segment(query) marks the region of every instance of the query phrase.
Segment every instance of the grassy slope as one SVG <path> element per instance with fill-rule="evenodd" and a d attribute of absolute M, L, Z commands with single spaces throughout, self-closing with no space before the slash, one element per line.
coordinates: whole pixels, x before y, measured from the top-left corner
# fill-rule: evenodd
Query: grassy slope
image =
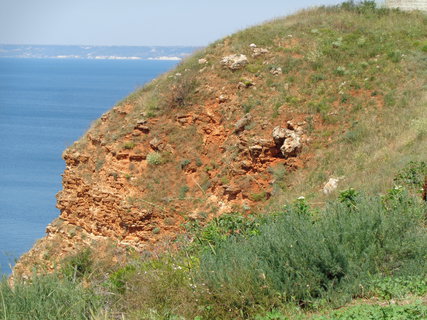
<path fill-rule="evenodd" d="M 405 13 L 397 11 L 372 10 L 368 7 L 344 8 L 326 8 L 304 11 L 285 19 L 280 19 L 240 32 L 215 43 L 184 62 L 175 71 L 156 80 L 123 101 L 121 105 L 132 105 L 132 110 L 124 120 L 112 112 L 110 125 L 105 133 L 100 123 L 95 124 L 90 133 L 102 135 L 107 143 L 118 141 L 132 131 L 134 123 L 143 111 L 147 117 L 160 118 L 199 108 L 211 98 L 205 86 L 216 88 L 213 96 L 220 94 L 219 88 L 225 87 L 228 94 L 234 95 L 235 115 L 228 119 L 231 125 L 247 111 L 274 123 L 291 118 L 305 119 L 310 141 L 304 152 L 309 160 L 302 170 L 277 173 L 275 193 L 270 204 L 273 210 L 302 194 L 315 203 L 329 200 L 318 191 L 330 176 L 345 176 L 341 189 L 350 186 L 372 193 L 385 192 L 391 185 L 396 172 L 411 160 L 427 159 L 427 101 L 426 90 L 427 68 L 427 17 L 420 13 Z M 334 304 L 330 297 L 302 290 L 296 291 L 299 301 L 281 297 L 261 286 L 257 292 L 250 274 L 234 272 L 237 278 L 224 284 L 237 283 L 226 290 L 215 288 L 222 280 L 205 277 L 203 282 L 196 281 L 200 261 L 206 265 L 218 258 L 213 252 L 243 252 L 242 248 L 266 245 L 268 241 L 249 240 L 240 247 L 233 242 L 218 247 L 208 241 L 200 248 L 190 248 L 176 255 L 153 261 L 135 263 L 109 275 L 111 270 L 82 273 L 83 282 L 76 281 L 76 273 L 65 275 L 72 285 L 55 282 L 63 291 L 55 290 L 49 281 L 40 284 L 38 292 L 29 285 L 14 295 L 2 282 L 0 319 L 29 319 L 28 315 L 13 311 L 28 299 L 34 301 L 38 295 L 49 297 L 58 292 L 54 301 L 72 300 L 66 295 L 78 296 L 90 280 L 98 295 L 105 299 L 105 292 L 113 292 L 116 299 L 106 299 L 100 309 L 96 300 L 75 300 L 76 309 L 69 319 L 90 314 L 99 319 L 113 317 L 115 312 L 125 313 L 127 318 L 173 319 L 175 314 L 181 314 L 190 319 L 197 315 L 204 315 L 203 319 L 248 318 L 275 319 L 317 318 L 307 308 L 327 308 Z M 368 224 L 378 232 L 379 247 L 385 242 L 389 245 L 381 254 L 411 261 L 403 275 L 415 276 L 412 280 L 396 278 L 391 260 L 377 262 L 374 248 L 364 263 L 376 265 L 361 272 L 378 272 L 379 280 L 365 295 L 351 284 L 330 292 L 332 296 L 343 293 L 343 297 L 379 297 L 386 302 L 409 295 L 426 295 L 425 281 L 418 276 L 425 274 L 422 268 L 410 268 L 424 252 L 425 226 L 420 228 L 423 219 L 415 220 L 413 215 L 405 215 L 403 232 L 407 246 L 399 249 L 399 241 L 392 237 L 396 226 L 383 218 L 383 224 Z M 380 315 L 385 319 L 422 319 L 427 309 L 413 298 L 409 310 L 399 306 L 380 307 L 358 306 L 325 315 L 326 319 L 373 319 Z M 232 53 L 244 53 L 250 56 L 249 43 L 270 49 L 269 59 L 255 59 L 243 70 L 232 73 L 219 67 L 220 57 Z M 331 250 L 346 257 L 331 264 L 335 273 L 338 261 L 347 261 L 356 275 L 357 259 L 351 255 L 351 241 Z M 257 90 L 235 91 L 236 84 L 243 78 L 256 82 Z M 232 260 L 237 264 L 220 268 L 234 267 L 246 259 L 249 267 L 255 266 L 252 253 Z M 309 246 L 309 251 L 301 250 L 302 256 L 294 258 L 304 264 L 317 248 Z M 318 275 L 307 268 L 307 272 L 323 284 L 320 291 L 335 282 L 324 282 L 325 273 Z M 34 308 L 50 315 L 57 307 L 45 304 Z M 201 77 L 198 59 L 204 57 L 210 62 Z M 270 75 L 270 69 L 280 66 L 285 73 L 278 77 Z M 215 239 L 212 235 L 221 225 L 201 233 L 206 239 Z M 326 232 L 313 227 L 311 240 Z M 407 212 L 425 212 L 425 208 L 417 204 Z M 77 264 L 82 271 L 90 269 L 85 261 Z M 273 223 L 271 232 L 280 234 L 280 228 Z M 85 143 L 84 137 L 74 148 L 83 148 Z M 372 210 L 366 210 L 366 219 L 358 222 L 368 221 Z M 212 290 L 211 294 L 205 292 L 202 283 Z M 269 273 L 256 280 L 269 280 Z M 242 222 L 230 221 L 242 229 Z M 253 128 L 254 135 L 260 133 L 260 128 Z M 381 278 L 382 271 L 392 278 Z M 297 221 L 296 227 L 309 223 Z M 192 138 L 177 136 L 178 141 Z M 247 228 L 250 235 L 253 228 L 251 223 Z M 331 231 L 341 235 L 331 224 Z M 352 277 L 356 284 L 362 278 Z M 290 240 L 278 237 L 278 242 Z M 59 318 L 53 312 L 51 319 Z M 179 71 L 180 77 L 172 76 Z M 240 284 L 245 287 L 236 291 Z M 42 319 L 36 314 L 33 319 Z M 308 238 L 301 232 L 302 239 Z"/>
<path fill-rule="evenodd" d="M 427 106 L 426 83 L 427 76 L 426 31 L 426 17 L 421 13 L 406 13 L 398 11 L 372 10 L 368 6 L 362 9 L 346 10 L 329 8 L 304 11 L 285 19 L 279 19 L 248 29 L 216 42 L 182 63 L 179 67 L 126 98 L 120 105 L 132 105 L 132 110 L 124 120 L 111 121 L 105 133 L 99 124 L 92 129 L 92 133 L 99 131 L 108 142 L 119 141 L 130 132 L 141 113 L 163 120 L 191 111 L 202 110 L 224 91 L 233 97 L 232 102 L 221 108 L 227 126 L 231 126 L 248 111 L 257 119 L 276 125 L 290 119 L 304 120 L 309 142 L 302 155 L 307 161 L 303 170 L 278 172 L 275 178 L 273 202 L 282 202 L 303 195 L 316 201 L 325 200 L 319 191 L 330 176 L 343 177 L 342 188 L 362 186 L 370 192 L 382 192 L 391 184 L 393 174 L 411 160 L 421 160 L 427 157 Z M 175 145 L 185 143 L 185 152 L 172 162 L 175 167 L 184 157 L 193 160 L 200 156 L 200 136 L 192 132 L 180 131 L 166 125 L 155 132 L 160 136 L 168 135 Z M 242 70 L 231 72 L 220 67 L 219 60 L 227 54 L 242 53 L 251 56 L 250 43 L 270 49 L 268 56 L 250 59 L 250 64 Z M 237 83 L 244 78 L 255 83 L 256 90 L 236 90 Z M 270 135 L 258 124 L 248 130 L 249 137 Z M 280 66 L 285 74 L 274 77 L 269 71 Z M 207 58 L 207 66 L 198 64 L 198 58 Z M 225 153 L 228 158 L 232 157 L 232 144 Z M 154 173 L 144 178 L 159 178 Z M 197 195 L 196 188 L 187 195 Z M 231 116 L 226 114 L 227 107 L 232 111 Z M 122 119 L 116 113 L 111 118 Z M 166 170 L 173 172 L 171 164 Z M 167 180 L 162 187 L 168 189 Z M 261 174 L 257 179 L 267 179 Z M 213 159 L 220 164 L 222 159 Z M 179 78 L 173 75 L 180 72 Z M 159 190 L 152 191 L 159 195 Z"/>

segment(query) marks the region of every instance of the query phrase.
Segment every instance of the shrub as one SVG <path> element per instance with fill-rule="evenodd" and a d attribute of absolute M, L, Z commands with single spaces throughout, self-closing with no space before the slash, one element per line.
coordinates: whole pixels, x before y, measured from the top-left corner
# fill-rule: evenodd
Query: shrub
<path fill-rule="evenodd" d="M 193 76 L 189 74 L 180 77 L 178 81 L 172 86 L 170 91 L 169 89 L 165 94 L 164 101 L 166 108 L 172 108 L 183 107 L 191 102 L 191 98 L 197 86 L 197 82 Z"/>
<path fill-rule="evenodd" d="M 147 156 L 147 160 L 148 164 L 153 165 L 160 165 L 164 163 L 164 159 L 163 159 L 161 154 L 157 152 L 150 152 Z"/>
<path fill-rule="evenodd" d="M 191 162 L 191 160 L 185 159 L 181 161 L 180 163 L 180 167 L 183 171 Z"/>
<path fill-rule="evenodd" d="M 189 231 L 195 234 L 195 237 L 198 241 L 197 245 L 200 245 L 202 249 L 212 250 L 213 246 L 217 246 L 231 236 L 246 237 L 252 236 L 259 233 L 259 229 L 260 225 L 263 221 L 254 217 L 244 217 L 237 213 L 232 213 L 230 214 L 224 214 L 212 220 L 205 226 L 203 228 L 198 224 L 191 227 Z"/>
<path fill-rule="evenodd" d="M 356 205 L 356 201 L 359 195 L 359 194 L 355 189 L 351 188 L 348 189 L 343 191 L 339 193 L 339 198 L 338 198 L 340 202 L 345 204 L 350 207 L 355 207 Z"/>
<path fill-rule="evenodd" d="M 197 158 L 195 164 L 196 162 L 196 166 L 198 167 L 201 167 L 203 164 L 202 160 L 199 158 Z"/>
<path fill-rule="evenodd" d="M 407 187 L 411 190 L 421 191 L 423 187 L 425 177 L 427 176 L 427 162 L 421 161 L 417 162 L 415 161 L 411 161 L 402 169 L 398 173 L 394 179 L 394 182 L 398 185 L 403 185 Z"/>
<path fill-rule="evenodd" d="M 122 294 L 125 292 L 126 288 L 126 282 L 133 276 L 136 271 L 136 267 L 133 265 L 125 265 L 127 266 L 123 267 L 111 274 L 107 282 L 108 287 L 114 291 Z"/>
<path fill-rule="evenodd" d="M 179 198 L 180 200 L 184 200 L 188 191 L 190 190 L 188 186 L 184 185 L 186 186 L 181 186 L 179 190 Z"/>
<path fill-rule="evenodd" d="M 340 66 L 338 67 L 334 70 L 334 74 L 339 76 L 343 76 L 347 74 L 348 72 L 345 67 Z"/>
<path fill-rule="evenodd" d="M 129 150 L 133 149 L 136 145 L 134 142 L 130 141 L 128 142 L 126 142 L 123 146 L 124 149 Z"/>
<path fill-rule="evenodd" d="M 268 196 L 267 192 L 263 191 L 259 193 L 254 193 L 250 194 L 250 197 L 249 197 L 251 200 L 256 202 L 265 201 L 267 200 Z"/>
<path fill-rule="evenodd" d="M 67 278 L 72 281 L 79 280 L 91 274 L 93 270 L 93 266 L 92 253 L 90 249 L 85 249 L 73 256 L 71 256 L 63 261 L 63 264 L 61 270 L 62 274 Z"/>
<path fill-rule="evenodd" d="M 360 293 L 361 288 L 369 283 L 369 275 L 426 275 L 427 267 L 423 262 L 427 253 L 427 234 L 420 224 L 425 208 L 409 199 L 389 208 L 385 207 L 379 197 L 373 198 L 360 197 L 355 208 L 339 202 L 331 204 L 320 213 L 315 221 L 289 208 L 286 213 L 275 220 L 261 226 L 259 235 L 248 238 L 230 238 L 219 245 L 215 250 L 215 254 L 206 252 L 201 259 L 201 281 L 208 284 L 216 303 L 224 304 L 226 309 L 249 311 L 260 304 L 274 305 L 278 299 L 282 302 L 294 302 L 302 306 L 313 306 L 316 301 L 326 299 L 333 304 L 340 303 Z"/>
<path fill-rule="evenodd" d="M 349 11 L 353 11 L 358 13 L 359 14 L 365 14 L 378 11 L 378 12 L 382 12 L 384 10 L 377 9 L 377 5 L 375 1 L 357 1 L 349 0 L 351 1 L 346 1 L 339 5 L 342 8 Z"/>

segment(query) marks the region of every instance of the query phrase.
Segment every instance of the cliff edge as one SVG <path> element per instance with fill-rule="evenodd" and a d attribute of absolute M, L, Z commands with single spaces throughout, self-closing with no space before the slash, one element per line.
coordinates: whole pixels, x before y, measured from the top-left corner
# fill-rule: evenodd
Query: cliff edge
<path fill-rule="evenodd" d="M 175 70 L 163 75 L 129 96 L 95 122 L 85 135 L 63 153 L 66 166 L 63 176 L 63 190 L 57 194 L 57 206 L 62 214 L 47 227 L 47 235 L 19 260 L 14 269 L 14 275 L 28 275 L 35 266 L 52 271 L 63 258 L 87 246 L 95 248 L 101 257 L 110 249 L 117 258 L 130 247 L 140 252 L 155 252 L 175 247 L 177 237 L 185 236 L 186 224 L 196 222 L 202 224 L 223 213 L 236 212 L 252 213 L 278 209 L 284 202 L 303 195 L 311 201 L 325 201 L 337 187 L 325 191 L 324 187 L 331 177 L 339 181 L 339 188 L 364 184 L 370 179 L 369 189 L 379 192 L 389 182 L 402 154 L 409 160 L 426 156 L 425 70 L 427 58 L 427 20 L 423 14 L 365 8 L 364 14 L 360 14 L 360 7 L 347 6 L 304 11 L 285 19 L 278 19 L 237 33 L 216 42 L 180 64 Z"/>

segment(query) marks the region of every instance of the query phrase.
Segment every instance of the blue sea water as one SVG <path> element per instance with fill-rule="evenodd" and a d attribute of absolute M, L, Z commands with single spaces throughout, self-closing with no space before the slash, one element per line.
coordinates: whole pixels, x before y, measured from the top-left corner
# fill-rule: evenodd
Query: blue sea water
<path fill-rule="evenodd" d="M 176 65 L 174 61 L 112 60 L 11 59 L 0 58 L 0 273 L 10 273 L 9 267 L 19 256 L 32 247 L 36 240 L 44 236 L 46 225 L 60 214 L 55 207 L 55 195 L 61 188 L 61 174 L 64 169 L 64 163 L 61 157 L 63 150 L 84 134 L 92 122 L 130 93 L 147 82 Z"/>

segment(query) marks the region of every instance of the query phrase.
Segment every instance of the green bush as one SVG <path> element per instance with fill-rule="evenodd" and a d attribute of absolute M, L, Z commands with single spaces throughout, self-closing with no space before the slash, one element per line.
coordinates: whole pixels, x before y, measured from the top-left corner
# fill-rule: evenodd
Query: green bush
<path fill-rule="evenodd" d="M 131 141 L 127 142 L 123 145 L 123 148 L 127 150 L 131 150 L 131 149 L 135 148 L 136 145 L 135 142 Z"/>
<path fill-rule="evenodd" d="M 260 226 L 265 220 L 251 216 L 245 217 L 237 213 L 232 213 L 230 214 L 224 214 L 213 219 L 203 227 L 198 223 L 188 224 L 186 226 L 189 233 L 194 235 L 197 240 L 198 241 L 192 244 L 193 249 L 197 249 L 201 251 L 215 251 L 214 247 L 225 241 L 230 237 L 249 237 L 258 234 Z"/>
<path fill-rule="evenodd" d="M 196 79 L 193 75 L 186 72 L 185 74 L 174 81 L 169 90 L 165 92 L 163 99 L 164 106 L 168 109 L 172 109 L 181 107 L 181 108 L 191 104 L 191 102 L 194 92 L 198 85 Z"/>
<path fill-rule="evenodd" d="M 189 165 L 191 164 L 191 160 L 185 159 L 181 161 L 180 164 L 180 168 L 183 170 Z"/>
<path fill-rule="evenodd" d="M 134 275 L 136 271 L 136 267 L 133 265 L 127 265 L 117 270 L 111 274 L 106 284 L 109 288 L 115 292 L 121 293 L 122 294 L 125 292 L 126 288 L 126 282 Z"/>
<path fill-rule="evenodd" d="M 355 189 L 351 188 L 348 189 L 341 192 L 340 193 L 338 198 L 340 202 L 345 204 L 350 207 L 355 207 L 356 205 L 356 201 L 359 195 L 359 194 Z"/>
<path fill-rule="evenodd" d="M 427 175 L 427 162 L 421 161 L 417 162 L 415 161 L 411 161 L 402 169 L 398 173 L 394 179 L 394 182 L 398 185 L 402 185 L 407 187 L 411 190 L 417 191 L 421 191 L 423 187 L 424 182 Z"/>
<path fill-rule="evenodd" d="M 178 197 L 180 200 L 184 200 L 186 198 L 186 194 L 190 191 L 190 188 L 186 185 L 179 187 L 179 192 Z"/>
<path fill-rule="evenodd" d="M 150 152 L 147 156 L 147 160 L 148 164 L 153 165 L 160 165 L 164 163 L 164 159 L 163 159 L 161 154 L 157 152 Z"/>
<path fill-rule="evenodd" d="M 90 249 L 85 249 L 74 255 L 64 260 L 63 265 L 61 269 L 61 273 L 67 278 L 72 281 L 80 280 L 88 276 L 92 273 L 93 269 L 93 264 L 92 253 Z"/>
<path fill-rule="evenodd" d="M 266 201 L 268 198 L 268 193 L 264 191 L 258 193 L 254 193 L 250 194 L 249 198 L 253 201 L 258 202 L 262 201 Z"/>
<path fill-rule="evenodd" d="M 426 275 L 427 267 L 424 262 L 427 255 L 427 234 L 421 223 L 425 208 L 408 198 L 407 201 L 399 201 L 397 206 L 385 207 L 380 197 L 372 198 L 358 197 L 356 207 L 338 202 L 331 204 L 320 213 L 315 221 L 289 208 L 286 214 L 261 226 L 259 235 L 248 238 L 231 238 L 219 244 L 214 253 L 205 253 L 201 259 L 201 280 L 209 286 L 217 303 L 224 304 L 224 309 L 249 310 L 260 304 L 272 305 L 276 301 L 297 303 L 301 306 L 315 306 L 317 301 L 329 301 L 333 304 L 339 304 L 356 295 L 369 283 L 370 275 Z"/>

